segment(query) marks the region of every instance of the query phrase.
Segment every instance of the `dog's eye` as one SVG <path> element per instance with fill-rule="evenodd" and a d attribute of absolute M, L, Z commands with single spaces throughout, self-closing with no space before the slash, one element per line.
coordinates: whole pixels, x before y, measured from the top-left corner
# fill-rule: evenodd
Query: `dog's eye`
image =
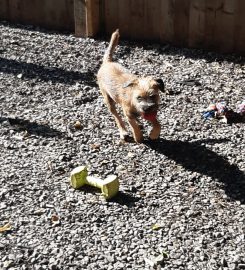
<path fill-rule="evenodd" d="M 143 99 L 143 97 L 139 96 L 137 98 L 138 101 L 142 101 Z"/>
<path fill-rule="evenodd" d="M 152 94 L 148 96 L 151 98 L 152 99 L 156 98 L 156 94 Z"/>

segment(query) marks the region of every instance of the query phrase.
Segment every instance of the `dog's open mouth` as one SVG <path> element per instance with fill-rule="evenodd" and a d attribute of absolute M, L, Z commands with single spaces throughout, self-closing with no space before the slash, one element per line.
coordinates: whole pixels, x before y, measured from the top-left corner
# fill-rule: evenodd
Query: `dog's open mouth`
<path fill-rule="evenodd" d="M 154 111 L 152 112 L 146 112 L 148 113 L 145 112 L 141 114 L 144 119 L 149 121 L 153 121 L 156 120 L 157 112 L 158 111 Z"/>

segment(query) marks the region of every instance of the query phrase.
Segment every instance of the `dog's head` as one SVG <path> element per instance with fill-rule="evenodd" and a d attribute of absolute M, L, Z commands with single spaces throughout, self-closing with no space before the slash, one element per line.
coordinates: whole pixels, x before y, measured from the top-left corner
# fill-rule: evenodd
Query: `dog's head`
<path fill-rule="evenodd" d="M 159 91 L 164 92 L 164 82 L 160 79 L 155 80 L 151 78 L 147 77 L 145 78 L 138 78 L 129 82 L 125 83 L 125 87 L 131 87 L 132 92 L 131 101 L 132 99 L 132 104 L 136 109 L 139 114 L 149 114 L 157 111 L 159 104 L 160 99 L 159 92 Z"/>

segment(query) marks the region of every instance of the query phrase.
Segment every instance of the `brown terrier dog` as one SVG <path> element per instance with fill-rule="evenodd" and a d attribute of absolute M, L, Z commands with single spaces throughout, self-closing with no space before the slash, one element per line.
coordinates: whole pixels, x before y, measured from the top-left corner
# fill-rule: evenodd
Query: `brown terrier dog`
<path fill-rule="evenodd" d="M 124 122 L 116 110 L 116 103 L 120 104 L 123 110 L 123 112 L 132 128 L 134 140 L 138 143 L 143 142 L 143 136 L 139 122 L 137 118 L 141 116 L 152 123 L 153 127 L 149 138 L 153 140 L 159 138 L 161 127 L 156 117 L 160 99 L 159 94 L 159 90 L 163 92 L 164 90 L 164 84 L 161 79 L 155 80 L 149 77 L 144 77 L 140 78 L 132 74 L 118 63 L 112 62 L 112 54 L 119 41 L 119 30 L 116 30 L 111 37 L 110 43 L 105 53 L 102 65 L 99 70 L 97 75 L 98 83 L 106 104 L 114 117 L 120 132 L 120 137 L 122 140 L 126 140 L 128 135 Z"/>

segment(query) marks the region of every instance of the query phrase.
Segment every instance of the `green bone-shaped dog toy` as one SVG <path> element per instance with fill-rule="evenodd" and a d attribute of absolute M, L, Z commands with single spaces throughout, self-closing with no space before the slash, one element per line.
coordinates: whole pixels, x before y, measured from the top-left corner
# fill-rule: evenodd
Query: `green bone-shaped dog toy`
<path fill-rule="evenodd" d="M 119 181 L 117 177 L 118 176 L 112 175 L 108 176 L 104 181 L 99 178 L 91 176 L 88 176 L 87 166 L 80 166 L 76 168 L 71 172 L 70 181 L 73 188 L 77 189 L 85 185 L 88 185 L 96 187 L 101 189 L 102 193 L 102 195 L 106 198 L 104 199 L 109 199 L 113 197 L 118 193 L 119 189 Z"/>

